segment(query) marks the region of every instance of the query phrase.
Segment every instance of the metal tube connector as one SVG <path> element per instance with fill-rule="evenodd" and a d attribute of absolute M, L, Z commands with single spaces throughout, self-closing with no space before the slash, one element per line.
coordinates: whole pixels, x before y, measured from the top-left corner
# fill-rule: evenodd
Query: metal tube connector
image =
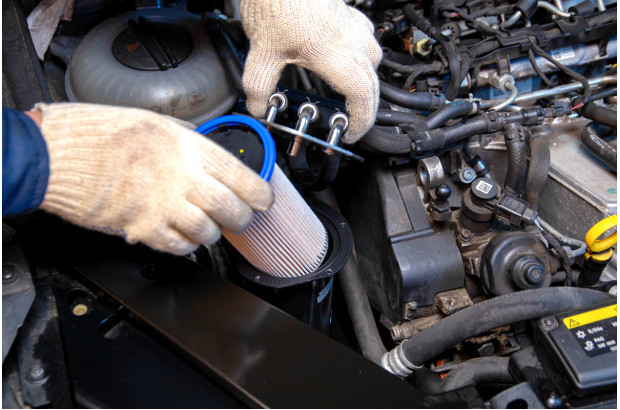
<path fill-rule="evenodd" d="M 288 101 L 284 93 L 276 92 L 270 96 L 269 101 L 269 106 L 266 115 L 266 120 L 269 122 L 274 122 L 276 116 L 278 112 L 285 110 L 288 106 Z"/>
<path fill-rule="evenodd" d="M 298 120 L 295 128 L 298 132 L 302 133 L 306 133 L 308 126 L 318 118 L 318 110 L 315 104 L 308 102 L 301 104 L 298 110 Z M 288 151 L 288 155 L 293 156 L 297 156 L 302 145 L 303 141 L 303 137 L 296 136 L 289 146 Z"/>
<path fill-rule="evenodd" d="M 348 127 L 349 121 L 347 115 L 337 112 L 331 116 L 329 121 L 330 129 L 327 140 L 327 143 L 333 146 L 337 146 L 343 133 L 345 132 Z M 330 148 L 325 148 L 324 151 L 327 155 L 332 155 L 336 152 Z"/>

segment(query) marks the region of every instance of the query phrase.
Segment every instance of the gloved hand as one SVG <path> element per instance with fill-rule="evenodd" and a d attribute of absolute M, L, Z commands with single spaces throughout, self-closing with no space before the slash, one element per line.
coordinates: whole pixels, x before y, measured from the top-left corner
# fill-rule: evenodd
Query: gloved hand
<path fill-rule="evenodd" d="M 48 148 L 50 164 L 50 174 L 47 188 L 41 208 L 83 227 L 125 237 L 129 243 L 141 242 L 155 249 L 180 255 L 189 253 L 202 243 L 212 243 L 220 237 L 219 225 L 237 233 L 243 230 L 252 222 L 253 210 L 266 211 L 274 201 L 270 185 L 221 147 L 183 125 L 187 123 L 140 109 L 115 107 L 91 104 L 65 103 L 61 104 L 36 104 L 35 109 L 42 112 L 41 131 Z"/>
<path fill-rule="evenodd" d="M 379 84 L 375 70 L 383 54 L 373 35 L 373 25 L 360 11 L 348 6 L 341 0 L 241 0 L 241 16 L 244 29 L 250 41 L 250 49 L 246 62 L 243 81 L 249 111 L 255 116 L 264 117 L 267 107 L 268 99 L 275 90 L 285 64 L 297 64 L 310 70 L 324 79 L 338 92 L 346 97 L 347 110 L 350 116 L 350 124 L 342 142 L 351 144 L 358 140 L 374 123 L 379 100 Z"/>

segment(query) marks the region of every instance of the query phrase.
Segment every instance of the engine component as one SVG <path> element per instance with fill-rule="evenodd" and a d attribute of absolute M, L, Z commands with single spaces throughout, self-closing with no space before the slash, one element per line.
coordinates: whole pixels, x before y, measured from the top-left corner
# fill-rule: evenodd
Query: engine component
<path fill-rule="evenodd" d="M 190 121 L 196 124 L 201 124 L 228 111 L 237 100 L 237 95 L 220 63 L 208 37 L 200 25 L 200 17 L 191 13 L 162 8 L 141 9 L 114 17 L 98 25 L 86 35 L 74 53 L 66 73 L 65 86 L 67 95 L 71 101 L 76 101 L 144 108 Z"/>
<path fill-rule="evenodd" d="M 441 352 L 470 337 L 508 323 L 533 319 L 550 314 L 561 312 L 574 307 L 587 307 L 611 299 L 609 295 L 602 292 L 587 289 L 571 288 L 546 288 L 517 292 L 476 304 L 451 315 L 412 337 L 384 355 L 382 359 L 382 366 L 387 370 L 402 377 L 406 377 Z"/>
<path fill-rule="evenodd" d="M 412 318 L 417 307 L 433 305 L 435 295 L 443 291 L 463 287 L 464 273 L 462 259 L 454 239 L 447 226 L 436 227 L 432 225 L 423 203 L 421 188 L 417 182 L 417 176 L 412 166 L 404 166 L 399 169 L 391 169 L 382 163 L 373 163 L 360 169 L 351 167 L 350 171 L 355 178 L 342 178 L 347 183 L 339 186 L 337 178 L 335 192 L 338 196 L 343 214 L 351 224 L 360 270 L 371 304 L 394 324 Z M 364 207 L 355 206 L 364 203 Z"/>
<path fill-rule="evenodd" d="M 560 264 L 557 258 L 552 255 L 539 238 L 525 232 L 503 232 L 493 238 L 486 247 L 482 255 L 480 265 L 480 277 L 485 290 L 491 295 L 502 295 L 526 289 L 548 287 L 551 282 L 551 275 L 557 271 Z"/>
<path fill-rule="evenodd" d="M 240 116 L 224 116 L 206 123 L 199 127 L 197 131 L 207 135 L 221 125 L 232 126 L 244 125 L 252 127 L 259 135 L 263 144 L 264 158 L 260 172 L 261 177 L 269 182 L 274 191 L 275 201 L 269 211 L 256 214 L 252 223 L 243 233 L 239 234 L 224 230 L 223 234 L 234 247 L 256 268 L 272 276 L 284 278 L 294 278 L 307 275 L 315 271 L 322 264 L 328 249 L 328 236 L 325 228 L 275 163 L 275 145 L 271 136 L 264 126 L 254 119 Z"/>
<path fill-rule="evenodd" d="M 542 336 L 548 351 L 578 395 L 582 396 L 588 393 L 599 392 L 616 388 L 617 370 L 617 305 L 614 301 L 606 302 L 584 309 L 573 310 L 569 313 L 545 317 L 538 322 L 538 330 Z"/>

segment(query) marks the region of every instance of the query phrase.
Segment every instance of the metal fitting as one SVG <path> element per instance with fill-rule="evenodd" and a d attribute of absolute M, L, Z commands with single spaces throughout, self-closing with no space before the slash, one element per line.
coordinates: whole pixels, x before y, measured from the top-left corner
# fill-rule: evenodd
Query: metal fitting
<path fill-rule="evenodd" d="M 509 91 L 505 84 L 510 83 L 515 84 L 515 80 L 513 76 L 512 75 L 507 73 L 500 75 L 499 76 L 496 71 L 492 79 L 492 85 L 496 88 L 503 92 Z"/>
<path fill-rule="evenodd" d="M 330 116 L 329 123 L 330 129 L 327 140 L 328 143 L 333 146 L 337 146 L 343 133 L 345 132 L 348 127 L 349 123 L 348 116 L 342 113 L 338 112 Z M 324 148 L 324 152 L 328 155 L 333 155 L 335 151 L 330 148 Z"/>
<path fill-rule="evenodd" d="M 309 125 L 317 119 L 319 114 L 318 109 L 315 104 L 308 102 L 301 104 L 298 110 L 298 120 L 295 129 L 301 133 L 305 133 Z M 288 155 L 293 156 L 297 156 L 302 145 L 303 141 L 303 137 L 296 136 L 289 146 L 288 151 Z"/>
<path fill-rule="evenodd" d="M 433 49 L 433 45 L 432 41 L 428 38 L 423 38 L 421 39 L 415 43 L 415 47 L 414 52 L 417 56 L 422 57 L 426 57 L 432 53 Z"/>
<path fill-rule="evenodd" d="M 266 120 L 269 122 L 274 122 L 276 116 L 278 112 L 285 110 L 288 106 L 288 102 L 287 98 L 284 93 L 276 92 L 270 96 L 268 101 L 269 105 L 266 116 Z"/>
<path fill-rule="evenodd" d="M 458 176 L 460 181 L 465 184 L 469 184 L 475 180 L 477 176 L 477 175 L 476 171 L 472 168 L 468 166 L 462 166 L 458 171 Z"/>
<path fill-rule="evenodd" d="M 381 366 L 386 370 L 395 375 L 405 378 L 418 369 L 422 368 L 422 366 L 417 366 L 409 361 L 404 354 L 402 344 L 401 344 L 392 350 L 384 354 L 381 359 Z"/>
<path fill-rule="evenodd" d="M 444 179 L 444 171 L 441 163 L 438 157 L 434 156 L 433 157 L 429 157 L 419 160 L 417 167 L 417 172 L 420 184 L 424 188 L 425 194 L 442 183 Z"/>

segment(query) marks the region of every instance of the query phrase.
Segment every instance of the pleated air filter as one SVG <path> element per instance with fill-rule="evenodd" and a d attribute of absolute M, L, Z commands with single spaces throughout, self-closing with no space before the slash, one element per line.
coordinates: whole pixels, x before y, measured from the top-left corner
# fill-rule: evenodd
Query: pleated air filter
<path fill-rule="evenodd" d="M 206 135 L 223 125 L 234 126 L 245 125 L 250 127 L 259 134 L 262 144 L 254 137 L 254 143 L 246 139 L 242 142 L 232 136 L 229 140 L 225 134 L 219 133 L 213 139 L 234 153 L 247 165 L 260 172 L 260 176 L 269 182 L 274 192 L 275 198 L 274 203 L 268 212 L 257 212 L 250 227 L 239 235 L 226 230 L 222 231 L 223 235 L 246 260 L 257 269 L 271 276 L 282 278 L 297 278 L 314 273 L 320 266 L 327 255 L 329 238 L 324 226 L 275 162 L 275 145 L 271 136 L 264 126 L 252 118 L 236 115 L 230 115 L 211 120 L 196 130 Z M 238 144 L 244 144 L 242 149 Z"/>

